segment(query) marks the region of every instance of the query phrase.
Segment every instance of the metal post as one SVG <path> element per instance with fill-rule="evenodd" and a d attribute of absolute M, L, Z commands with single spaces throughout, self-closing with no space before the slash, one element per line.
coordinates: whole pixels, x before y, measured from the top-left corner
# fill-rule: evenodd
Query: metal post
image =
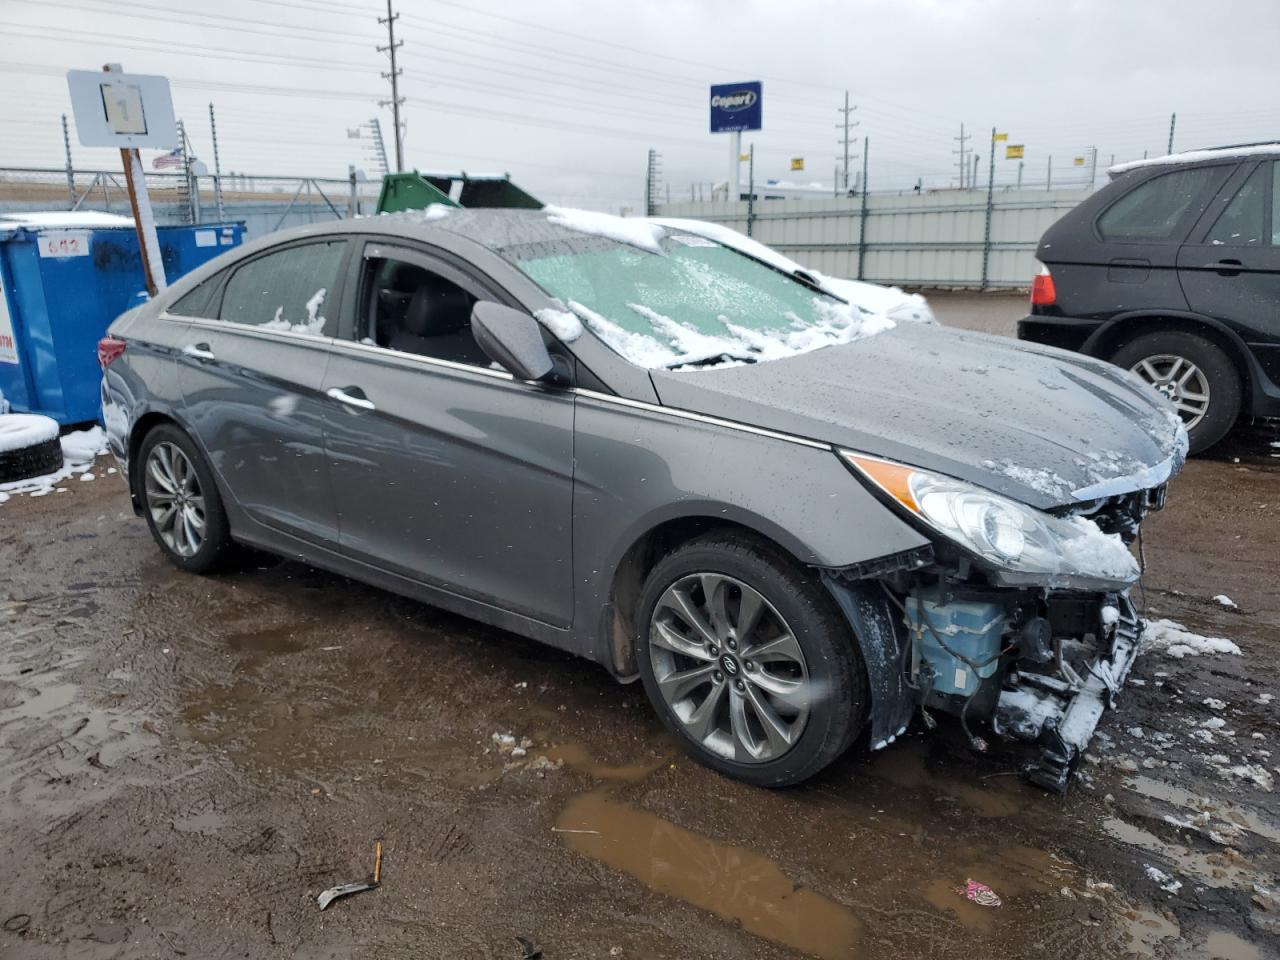
<path fill-rule="evenodd" d="M 864 275 L 865 247 L 866 226 L 868 213 L 868 182 L 867 178 L 869 146 L 869 137 L 864 137 L 861 201 L 859 224 L 857 275 L 857 280 L 862 280 Z"/>
<path fill-rule="evenodd" d="M 976 188 L 976 178 L 978 174 L 979 164 L 980 159 L 975 150 L 973 157 L 972 169 L 969 180 L 969 188 L 972 189 Z"/>
<path fill-rule="evenodd" d="M 1090 184 L 1091 188 L 1095 185 L 1096 179 L 1097 152 L 1097 146 L 1091 147 L 1090 176 Z"/>
<path fill-rule="evenodd" d="M 954 139 L 959 142 L 959 150 L 952 150 L 953 154 L 958 154 L 959 180 L 959 189 L 965 189 L 968 172 L 968 163 L 967 156 L 969 152 L 965 145 L 967 140 L 971 139 L 971 135 L 966 135 L 963 122 L 960 126 L 960 135 Z"/>
<path fill-rule="evenodd" d="M 754 190 L 754 143 L 749 148 L 748 210 L 747 221 L 747 237 L 753 236 L 754 209 L 754 203 L 755 199 Z"/>
<path fill-rule="evenodd" d="M 382 78 L 390 80 L 392 95 L 390 101 L 380 101 L 380 106 L 391 104 L 393 115 L 395 146 L 396 173 L 403 172 L 404 162 L 400 108 L 405 99 L 398 94 L 398 80 L 403 71 L 397 67 L 397 49 L 403 45 L 403 41 L 396 43 L 394 31 L 394 22 L 400 16 L 392 11 L 392 0 L 387 0 L 387 18 L 377 18 L 380 24 L 385 23 L 388 31 L 388 46 L 378 46 L 376 51 L 388 53 L 390 61 L 390 72 L 381 74 Z"/>
<path fill-rule="evenodd" d="M 1018 166 L 1016 189 L 1021 190 L 1022 184 L 1024 161 L 1020 160 Z"/>
<path fill-rule="evenodd" d="M 219 223 L 225 219 L 217 135 L 214 106 L 210 101 L 209 106 L 209 113 L 214 164 L 214 191 Z"/>
<path fill-rule="evenodd" d="M 356 169 L 354 164 L 350 164 L 348 176 L 349 182 L 349 191 L 348 218 L 354 218 L 360 215 L 359 202 L 357 188 Z"/>
<path fill-rule="evenodd" d="M 994 126 L 991 131 L 989 171 L 985 216 L 983 248 L 982 253 L 982 266 L 981 289 L 986 290 L 988 288 L 992 217 L 993 213 L 994 162 L 996 128 Z"/>
<path fill-rule="evenodd" d="M 729 202 L 735 202 L 740 199 L 739 176 L 740 170 L 741 140 L 742 136 L 741 131 L 732 131 L 730 137 L 730 159 L 729 176 L 727 181 L 726 198 Z"/>
<path fill-rule="evenodd" d="M 1171 114 L 1167 151 L 1167 154 L 1173 154 L 1174 135 L 1176 123 L 1176 112 Z"/>
<path fill-rule="evenodd" d="M 76 201 L 76 193 L 69 136 L 67 117 L 65 113 L 61 117 L 62 129 L 64 138 L 65 168 L 67 183 L 70 209 L 75 209 Z"/>
<path fill-rule="evenodd" d="M 1050 190 L 1052 182 L 1052 155 L 1049 155 L 1047 165 L 1046 190 Z"/>

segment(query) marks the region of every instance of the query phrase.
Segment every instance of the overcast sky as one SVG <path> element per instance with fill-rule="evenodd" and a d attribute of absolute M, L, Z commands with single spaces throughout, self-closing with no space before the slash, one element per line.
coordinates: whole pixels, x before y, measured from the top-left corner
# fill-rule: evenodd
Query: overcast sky
<path fill-rule="evenodd" d="M 1088 174 L 1070 163 L 1096 145 L 1100 164 L 1165 152 L 1171 112 L 1178 112 L 1175 149 L 1280 137 L 1280 2 L 1276 0 L 776 0 L 578 0 L 395 0 L 402 51 L 406 168 L 504 171 L 542 199 L 601 209 L 640 204 L 647 149 L 661 153 L 664 184 L 676 199 L 727 174 L 728 140 L 707 132 L 708 84 L 758 79 L 764 82 L 764 130 L 743 140 L 756 146 L 756 177 L 831 182 L 838 155 L 837 109 L 847 88 L 857 108 L 855 137 L 871 137 L 869 183 L 873 190 L 954 183 L 959 125 L 972 132 L 984 166 L 992 126 L 1026 147 L 1024 178 L 1042 181 L 1051 154 L 1057 181 Z M 0 69 L 6 94 L 0 102 L 0 166 L 61 166 L 63 153 L 59 115 L 70 110 L 63 73 L 116 60 L 130 72 L 166 74 L 197 154 L 212 168 L 208 104 L 216 105 L 222 171 L 343 177 L 350 162 L 377 176 L 367 142 L 348 138 L 348 129 L 380 116 L 389 152 L 393 151 L 389 111 L 376 102 L 388 96 L 379 5 L 371 0 L 221 0 L 216 4 L 186 0 L 0 0 Z M 119 154 L 79 147 L 71 131 L 76 166 L 117 168 Z M 1013 180 L 1019 164 L 997 157 L 996 180 Z M 790 158 L 804 157 L 805 173 L 790 173 Z"/>

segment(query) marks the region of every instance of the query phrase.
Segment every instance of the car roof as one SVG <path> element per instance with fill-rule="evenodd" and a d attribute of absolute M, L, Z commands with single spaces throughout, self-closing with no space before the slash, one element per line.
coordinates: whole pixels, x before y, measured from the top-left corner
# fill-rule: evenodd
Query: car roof
<path fill-rule="evenodd" d="M 1234 159 L 1259 155 L 1269 155 L 1280 156 L 1280 142 L 1262 142 L 1193 150 L 1159 157 L 1130 161 L 1114 165 L 1108 168 L 1107 173 L 1112 178 L 1135 169 L 1159 166 L 1165 166 L 1200 163 Z"/>

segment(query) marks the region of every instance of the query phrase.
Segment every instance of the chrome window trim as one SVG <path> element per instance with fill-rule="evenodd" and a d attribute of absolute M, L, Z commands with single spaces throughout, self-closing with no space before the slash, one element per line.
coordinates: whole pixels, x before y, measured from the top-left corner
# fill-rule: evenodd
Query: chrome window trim
<path fill-rule="evenodd" d="M 400 351 L 385 347 L 353 341 L 330 339 L 332 349 L 344 352 L 353 352 L 385 359 L 405 360 L 421 365 L 455 371 L 482 375 L 490 378 L 515 382 L 514 376 L 503 370 L 498 370 Z"/>
<path fill-rule="evenodd" d="M 217 331 L 241 333 L 247 333 L 257 338 L 270 339 L 295 340 L 313 344 L 327 344 L 333 342 L 333 338 L 325 335 L 305 333 L 307 332 L 264 329 L 260 325 L 244 324 L 219 319 L 203 318 L 188 318 L 162 313 L 161 318 L 185 321 L 196 327 Z"/>
<path fill-rule="evenodd" d="M 572 392 L 584 398 L 605 402 L 709 425 L 722 427 L 772 439 L 776 439 L 811 448 L 830 452 L 834 450 L 832 445 L 811 439 L 697 413 L 681 409 L 657 405 L 580 388 L 574 388 Z"/>

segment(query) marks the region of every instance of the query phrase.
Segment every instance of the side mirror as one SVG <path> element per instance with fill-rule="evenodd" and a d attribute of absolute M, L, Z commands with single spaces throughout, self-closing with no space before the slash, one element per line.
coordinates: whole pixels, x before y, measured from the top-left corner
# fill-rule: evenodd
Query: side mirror
<path fill-rule="evenodd" d="M 552 359 L 546 348 L 538 322 L 529 314 L 495 302 L 479 301 L 472 308 L 471 327 L 474 338 L 485 354 L 518 379 L 526 381 L 540 381 L 553 371 Z"/>

